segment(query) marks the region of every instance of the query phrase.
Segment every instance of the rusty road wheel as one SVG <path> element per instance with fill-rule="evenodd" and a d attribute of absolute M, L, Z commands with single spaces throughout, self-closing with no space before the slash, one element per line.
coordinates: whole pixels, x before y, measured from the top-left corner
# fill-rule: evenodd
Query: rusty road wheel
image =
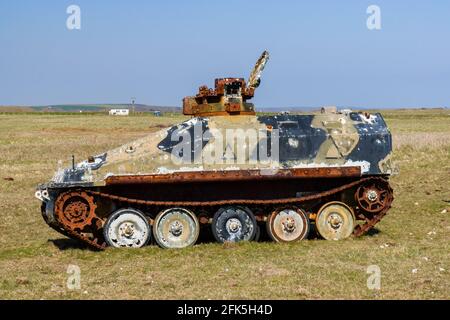
<path fill-rule="evenodd" d="M 341 202 L 330 202 L 321 207 L 317 215 L 316 220 L 316 227 L 319 233 L 324 239 L 331 240 L 341 240 L 349 237 L 352 233 L 354 229 L 355 225 L 355 218 L 353 213 L 351 209 L 345 204 Z"/>
<path fill-rule="evenodd" d="M 289 208 L 276 209 L 269 217 L 266 223 L 267 230 L 269 235 L 274 241 L 281 242 L 290 242 L 305 239 L 308 235 L 310 227 L 309 219 L 306 213 L 300 209 L 293 207 L 287 207 Z"/>
<path fill-rule="evenodd" d="M 257 222 L 252 212 L 247 207 L 233 206 L 229 206 L 218 209 L 213 219 L 212 226 L 213 235 L 217 241 L 222 243 L 229 242 L 250 241 L 254 239 L 257 231 Z"/>
<path fill-rule="evenodd" d="M 192 211 L 182 208 L 170 208 L 159 213 L 156 218 L 153 225 L 153 234 L 156 241 L 161 248 L 182 248 L 194 245 L 198 238 L 200 230 L 200 225 L 198 219 Z"/>
<path fill-rule="evenodd" d="M 129 208 L 127 209 L 121 209 L 114 212 L 108 219 L 104 227 L 104 237 L 108 245 L 119 248 L 122 247 L 138 248 L 147 244 L 151 236 L 151 228 L 145 216 L 140 211 Z"/>

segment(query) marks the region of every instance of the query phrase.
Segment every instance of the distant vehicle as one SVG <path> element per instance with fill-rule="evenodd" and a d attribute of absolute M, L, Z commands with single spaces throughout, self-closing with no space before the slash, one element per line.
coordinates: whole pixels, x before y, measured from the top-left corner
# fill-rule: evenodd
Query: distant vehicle
<path fill-rule="evenodd" d="M 109 111 L 109 115 L 118 115 L 125 116 L 129 115 L 129 109 L 112 109 Z"/>
<path fill-rule="evenodd" d="M 162 115 L 161 111 L 153 111 L 153 115 L 157 117 L 163 116 Z"/>
<path fill-rule="evenodd" d="M 280 115 L 289 115 L 290 113 L 290 111 L 282 111 L 281 110 Z"/>

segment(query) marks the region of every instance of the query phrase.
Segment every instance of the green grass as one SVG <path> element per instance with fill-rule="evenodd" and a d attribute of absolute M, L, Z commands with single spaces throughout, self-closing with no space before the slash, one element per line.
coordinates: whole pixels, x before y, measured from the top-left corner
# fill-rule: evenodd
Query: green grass
<path fill-rule="evenodd" d="M 152 245 L 138 250 L 109 249 L 103 252 L 93 252 L 53 231 L 43 221 L 39 212 L 39 202 L 33 196 L 35 186 L 51 177 L 60 159 L 68 166 L 71 153 L 80 159 L 92 154 L 98 153 L 144 135 L 166 125 L 182 121 L 185 117 L 175 115 L 159 118 L 148 115 L 132 117 L 109 117 L 104 115 L 0 114 L 0 298 L 9 299 L 102 299 L 106 298 L 209 299 L 219 298 L 306 299 L 332 298 L 383 299 L 450 299 L 450 209 L 449 205 L 450 195 L 450 115 L 444 110 L 384 111 L 386 120 L 394 136 L 394 158 L 401 172 L 391 179 L 396 199 L 389 213 L 377 226 L 378 233 L 339 242 L 311 240 L 286 245 L 268 242 L 227 245 L 212 243 L 201 244 L 184 250 L 164 250 Z M 378 265 L 382 271 L 381 290 L 369 290 L 365 284 L 369 275 L 365 272 L 369 265 Z M 81 290 L 69 290 L 66 285 L 69 264 L 79 265 L 81 272 Z"/>

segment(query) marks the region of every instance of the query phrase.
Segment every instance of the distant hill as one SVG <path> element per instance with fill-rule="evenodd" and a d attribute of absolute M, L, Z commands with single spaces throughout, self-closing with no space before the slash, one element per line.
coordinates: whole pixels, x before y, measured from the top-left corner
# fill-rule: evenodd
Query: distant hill
<path fill-rule="evenodd" d="M 320 112 L 322 106 L 318 106 L 314 107 L 297 107 L 275 108 L 256 108 L 256 112 L 279 113 L 284 111 L 288 111 L 292 113 L 307 113 Z M 446 109 L 449 107 L 397 107 L 392 107 L 370 108 L 362 106 L 337 106 L 337 110 L 348 109 L 355 111 L 360 111 L 365 110 L 363 111 L 380 110 L 400 110 L 423 109 L 425 110 L 430 109 L 434 109 L 438 110 L 442 109 Z"/>
<path fill-rule="evenodd" d="M 280 113 L 286 111 L 293 112 L 291 113 L 302 112 L 315 112 L 320 111 L 320 107 L 296 107 L 276 108 L 269 108 L 271 107 L 265 108 L 260 108 L 256 107 L 256 111 L 259 112 L 276 113 Z"/>
<path fill-rule="evenodd" d="M 132 104 L 64 104 L 62 105 L 30 106 L 4 106 L 0 105 L 0 112 L 51 112 L 60 113 L 67 112 L 71 113 L 88 112 L 102 112 L 106 113 L 111 109 L 129 109 L 132 111 Z M 303 107 L 269 108 L 257 107 L 255 111 L 263 113 L 279 113 L 285 111 L 292 113 L 311 113 L 320 111 L 321 107 Z M 133 109 L 137 112 L 147 112 L 160 111 L 163 113 L 181 113 L 182 111 L 181 107 L 169 106 L 160 106 L 140 104 L 135 104 Z M 387 108 L 387 107 L 375 109 L 376 108 L 356 107 L 346 107 L 338 106 L 338 109 L 365 110 L 369 111 L 374 110 L 399 110 L 422 109 L 446 109 L 446 107 L 416 107 L 394 108 Z"/>
<path fill-rule="evenodd" d="M 55 112 L 59 113 L 64 112 L 76 113 L 83 112 L 103 112 L 107 113 L 110 109 L 131 109 L 133 108 L 131 104 L 64 104 L 62 105 L 30 106 L 0 106 L 0 112 Z M 140 104 L 135 104 L 133 109 L 137 112 L 151 112 L 156 111 L 176 113 L 178 112 L 182 113 L 181 107 L 167 106 L 159 106 Z M 256 108 L 258 113 L 259 112 L 278 113 L 283 111 L 296 112 L 310 112 L 319 111 L 320 107 L 291 107 L 289 108 Z"/>
<path fill-rule="evenodd" d="M 0 106 L 0 112 L 68 112 L 107 112 L 111 109 L 132 109 L 133 107 L 131 104 L 66 104 L 64 105 L 57 105 L 35 106 Z M 141 104 L 135 104 L 134 109 L 137 112 L 151 112 L 155 111 L 168 112 L 181 112 L 181 108 L 172 106 L 157 106 Z"/>

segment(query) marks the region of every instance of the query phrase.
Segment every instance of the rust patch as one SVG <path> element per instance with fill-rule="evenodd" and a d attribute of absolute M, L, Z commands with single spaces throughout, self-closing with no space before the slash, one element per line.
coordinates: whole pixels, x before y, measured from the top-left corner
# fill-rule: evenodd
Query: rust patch
<path fill-rule="evenodd" d="M 354 167 L 337 167 L 315 168 L 287 169 L 281 169 L 276 171 L 272 174 L 266 174 L 261 170 L 238 170 L 216 171 L 207 171 L 181 172 L 166 174 L 137 175 L 113 176 L 106 178 L 106 185 L 129 184 L 152 183 L 169 183 L 192 182 L 199 181 L 203 182 L 220 181 L 266 180 L 279 179 L 315 178 L 324 177 L 330 178 L 343 177 L 357 177 L 361 176 L 361 168 L 356 166 Z"/>

